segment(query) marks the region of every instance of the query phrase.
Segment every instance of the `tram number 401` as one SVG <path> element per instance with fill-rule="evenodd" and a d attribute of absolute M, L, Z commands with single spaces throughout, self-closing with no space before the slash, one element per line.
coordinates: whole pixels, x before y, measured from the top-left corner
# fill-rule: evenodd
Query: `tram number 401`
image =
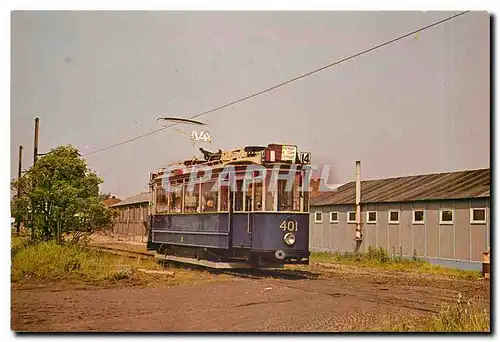
<path fill-rule="evenodd" d="M 298 230 L 298 226 L 296 221 L 284 221 L 280 224 L 280 228 L 284 231 L 293 231 L 297 232 Z"/>

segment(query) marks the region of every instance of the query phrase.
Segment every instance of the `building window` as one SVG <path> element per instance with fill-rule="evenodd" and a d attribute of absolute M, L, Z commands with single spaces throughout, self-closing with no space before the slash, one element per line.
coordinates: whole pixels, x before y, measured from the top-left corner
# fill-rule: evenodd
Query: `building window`
<path fill-rule="evenodd" d="M 373 224 L 377 222 L 377 212 L 375 211 L 368 211 L 367 214 L 367 223 L 369 223 Z"/>
<path fill-rule="evenodd" d="M 440 212 L 440 224 L 453 224 L 453 210 L 451 209 L 442 209 Z"/>
<path fill-rule="evenodd" d="M 389 219 L 388 223 L 391 224 L 399 224 L 399 211 L 394 210 L 390 210 L 389 213 Z"/>
<path fill-rule="evenodd" d="M 486 209 L 484 208 L 471 208 L 470 211 L 470 223 L 473 224 L 485 224 L 486 222 Z"/>
<path fill-rule="evenodd" d="M 322 221 L 322 212 L 315 212 L 315 223 L 321 223 Z"/>
<path fill-rule="evenodd" d="M 424 210 L 414 210 L 413 213 L 413 224 L 423 224 L 424 222 Z"/>
<path fill-rule="evenodd" d="M 330 212 L 330 223 L 338 223 L 338 212 Z"/>
<path fill-rule="evenodd" d="M 356 213 L 355 211 L 352 211 L 348 212 L 348 218 L 347 222 L 350 223 L 356 223 Z"/>

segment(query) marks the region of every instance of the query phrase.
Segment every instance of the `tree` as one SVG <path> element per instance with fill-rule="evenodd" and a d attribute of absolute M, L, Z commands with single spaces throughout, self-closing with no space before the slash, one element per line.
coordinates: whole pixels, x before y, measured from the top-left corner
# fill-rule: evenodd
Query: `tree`
<path fill-rule="evenodd" d="M 106 193 L 101 193 L 100 192 L 99 197 L 102 200 L 106 200 L 110 198 L 111 197 L 111 193 L 105 194 Z"/>
<path fill-rule="evenodd" d="M 28 220 L 27 226 L 32 230 L 32 238 L 46 240 L 55 239 L 61 244 L 63 236 L 71 236 L 71 241 L 76 242 L 83 236 L 88 235 L 97 230 L 106 228 L 112 224 L 113 212 L 107 208 L 99 197 L 99 184 L 103 182 L 87 166 L 85 160 L 81 159 L 77 149 L 71 146 L 60 146 L 41 158 L 37 162 L 21 179 L 16 181 L 14 187 L 21 187 L 21 196 L 13 200 L 12 211 Z"/>

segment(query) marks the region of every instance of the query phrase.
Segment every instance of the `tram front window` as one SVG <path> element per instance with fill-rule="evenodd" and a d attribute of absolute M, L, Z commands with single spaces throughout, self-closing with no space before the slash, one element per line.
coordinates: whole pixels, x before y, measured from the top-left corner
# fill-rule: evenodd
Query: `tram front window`
<path fill-rule="evenodd" d="M 162 187 L 158 187 L 156 190 L 156 211 L 158 212 L 162 212 L 166 211 L 167 207 L 167 201 L 166 192 L 164 188 Z"/>
<path fill-rule="evenodd" d="M 285 180 L 278 180 L 278 211 L 300 211 L 300 200 L 298 188 L 298 177 L 295 177 L 294 181 L 290 190 L 286 188 L 288 180 L 284 179 Z"/>

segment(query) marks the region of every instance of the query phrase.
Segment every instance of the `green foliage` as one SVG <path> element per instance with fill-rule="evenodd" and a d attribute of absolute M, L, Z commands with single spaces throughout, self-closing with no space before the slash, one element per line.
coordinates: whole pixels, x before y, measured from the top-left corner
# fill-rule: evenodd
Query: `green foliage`
<path fill-rule="evenodd" d="M 71 241 L 76 242 L 83 236 L 88 235 L 97 230 L 109 227 L 112 222 L 113 212 L 105 207 L 99 196 L 99 185 L 102 181 L 95 173 L 88 169 L 85 161 L 79 157 L 78 149 L 70 146 L 60 146 L 38 160 L 35 166 L 30 169 L 20 180 L 14 182 L 14 188 L 21 187 L 21 197 L 13 199 L 12 208 L 13 214 L 22 216 L 32 232 L 32 239 L 41 240 L 57 239 L 61 243 L 64 236 L 71 236 Z"/>
<path fill-rule="evenodd" d="M 11 256 L 14 257 L 17 253 L 25 248 L 27 248 L 31 243 L 30 239 L 29 238 L 17 236 L 13 236 L 11 242 Z"/>
<path fill-rule="evenodd" d="M 139 260 L 133 261 L 128 258 L 86 249 L 78 244 L 70 245 L 62 245 L 58 244 L 53 241 L 49 241 L 29 245 L 18 248 L 16 253 L 13 253 L 11 273 L 12 281 L 33 280 L 54 281 L 65 279 L 82 280 L 88 282 L 98 283 L 104 281 L 115 281 L 128 278 L 130 274 L 130 268 L 133 266 L 144 268 L 158 268 L 154 260 Z M 123 265 L 132 265 L 126 270 L 120 270 L 119 267 Z"/>
<path fill-rule="evenodd" d="M 476 280 L 481 277 L 481 273 L 477 271 L 469 271 L 442 267 L 438 265 L 433 265 L 424 260 L 417 258 L 415 251 L 412 257 L 403 257 L 401 247 L 397 252 L 394 247 L 392 256 L 382 247 L 376 248 L 369 246 L 366 253 L 362 253 L 346 252 L 342 253 L 338 252 L 329 253 L 323 252 L 315 252 L 311 253 L 311 259 L 314 261 L 364 266 L 382 268 L 390 270 L 405 271 L 409 271 L 421 273 L 426 273 L 439 274 L 462 278 L 470 280 Z"/>

